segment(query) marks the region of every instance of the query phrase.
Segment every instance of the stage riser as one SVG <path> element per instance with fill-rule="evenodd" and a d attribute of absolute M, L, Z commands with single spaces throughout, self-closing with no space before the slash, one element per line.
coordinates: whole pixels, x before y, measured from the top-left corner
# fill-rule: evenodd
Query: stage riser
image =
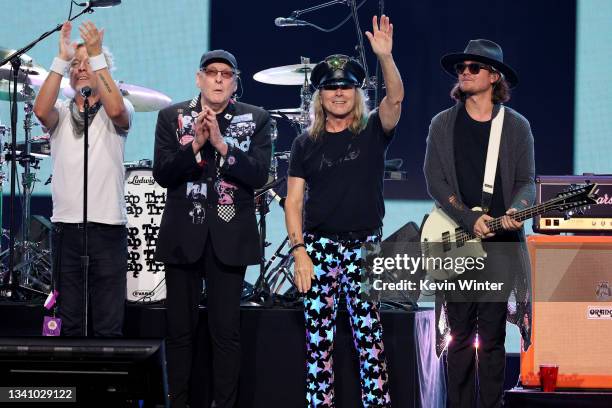
<path fill-rule="evenodd" d="M 241 316 L 242 334 L 242 366 L 240 382 L 239 407 L 244 408 L 303 408 L 305 404 L 305 339 L 303 315 L 300 310 L 274 309 L 267 310 L 243 308 Z M 413 313 L 390 311 L 384 311 L 382 315 L 385 347 L 387 353 L 393 408 L 417 408 L 417 380 L 414 325 L 415 317 Z M 347 312 L 339 311 L 334 356 L 334 363 L 336 375 L 336 408 L 353 408 L 361 406 L 358 373 L 358 362 L 352 339 Z M 192 390 L 193 408 L 210 406 L 211 369 L 210 352 L 210 342 L 206 327 L 207 317 L 206 309 L 202 307 L 200 317 L 202 322 L 198 336 L 198 352 L 195 357 Z M 31 336 L 40 334 L 43 312 L 40 306 L 6 304 L 0 306 L 1 325 L 0 336 Z M 125 335 L 129 338 L 148 338 L 163 337 L 165 328 L 165 311 L 164 307 L 129 305 L 126 314 Z"/>

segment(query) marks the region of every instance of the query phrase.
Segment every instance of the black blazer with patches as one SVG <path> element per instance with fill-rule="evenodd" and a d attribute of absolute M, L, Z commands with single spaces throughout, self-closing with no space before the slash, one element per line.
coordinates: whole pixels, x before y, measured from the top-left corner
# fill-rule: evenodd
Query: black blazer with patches
<path fill-rule="evenodd" d="M 185 101 L 166 108 L 159 112 L 155 136 L 153 176 L 162 187 L 167 188 L 167 200 L 158 235 L 155 259 L 168 264 L 188 264 L 196 262 L 202 255 L 206 240 L 210 239 L 216 254 L 222 262 L 228 265 L 242 265 L 259 264 L 261 256 L 254 201 L 254 190 L 263 186 L 267 182 L 271 158 L 271 120 L 268 112 L 258 107 L 234 101 L 222 112 L 216 115 L 220 129 L 229 145 L 228 153 L 223 163 L 216 157 L 214 148 L 207 142 L 200 152 L 203 163 L 198 163 L 192 149 L 192 143 L 183 135 L 194 131 L 189 126 L 185 132 L 185 116 L 195 115 L 201 111 L 199 96 L 190 101 Z M 236 213 L 231 221 L 227 222 L 218 217 L 218 195 L 215 187 L 218 172 L 222 179 L 234 186 L 233 201 Z M 196 196 L 188 195 L 187 189 L 188 183 L 196 183 L 206 187 L 206 195 Z M 204 219 L 194 223 L 195 217 L 201 215 L 204 209 Z"/>

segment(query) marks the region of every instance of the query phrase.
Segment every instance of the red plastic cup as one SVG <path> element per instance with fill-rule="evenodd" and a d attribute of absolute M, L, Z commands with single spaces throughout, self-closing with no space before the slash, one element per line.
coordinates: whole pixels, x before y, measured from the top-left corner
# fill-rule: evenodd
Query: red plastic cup
<path fill-rule="evenodd" d="M 557 379 L 558 375 L 558 365 L 548 364 L 541 364 L 540 367 L 540 380 L 543 392 L 554 392 L 556 388 Z"/>

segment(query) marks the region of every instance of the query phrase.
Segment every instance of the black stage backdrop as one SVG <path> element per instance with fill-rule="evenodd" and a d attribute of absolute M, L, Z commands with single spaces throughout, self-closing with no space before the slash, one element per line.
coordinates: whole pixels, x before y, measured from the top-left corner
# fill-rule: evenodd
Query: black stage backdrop
<path fill-rule="evenodd" d="M 443 0 L 387 0 L 384 9 L 394 25 L 394 56 L 404 81 L 406 92 L 402 116 L 396 138 L 389 150 L 387 158 L 402 158 L 408 175 L 404 199 L 428 199 L 422 173 L 426 137 L 431 118 L 438 112 L 452 105 L 449 92 L 454 80 L 440 69 L 439 60 L 444 53 L 462 51 L 470 39 L 485 38 L 498 42 L 503 48 L 506 62 L 518 72 L 521 81 L 508 105 L 529 118 L 535 138 L 537 174 L 571 174 L 573 170 L 573 148 L 576 0 L 541 1 L 521 0 L 507 1 L 475 0 L 465 1 Z M 253 74 L 266 68 L 299 63 L 301 55 L 309 58 L 316 63 L 329 54 L 342 53 L 357 56 L 354 46 L 357 42 L 355 27 L 352 19 L 334 33 L 324 33 L 309 27 L 275 27 L 274 20 L 277 16 L 288 17 L 293 10 L 309 8 L 324 1 L 231 1 L 211 0 L 210 33 L 211 48 L 223 48 L 235 53 L 242 73 L 243 101 L 270 109 L 299 107 L 299 86 L 281 86 L 258 83 L 252 79 Z M 350 13 L 347 5 L 336 5 L 300 17 L 327 28 L 334 26 Z M 378 0 L 366 0 L 358 12 L 362 30 L 371 30 L 371 17 L 378 11 Z M 296 132 L 281 122 L 276 151 L 289 149 Z M 369 46 L 368 39 L 364 37 L 367 58 L 370 71 L 374 75 L 375 58 Z"/>

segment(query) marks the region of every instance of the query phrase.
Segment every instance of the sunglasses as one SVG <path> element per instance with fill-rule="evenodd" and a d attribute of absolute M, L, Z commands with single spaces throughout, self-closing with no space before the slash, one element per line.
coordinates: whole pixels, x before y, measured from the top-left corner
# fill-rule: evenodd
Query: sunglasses
<path fill-rule="evenodd" d="M 331 84 L 329 85 L 323 85 L 321 88 L 324 90 L 331 91 L 335 91 L 339 89 L 346 90 L 352 89 L 356 87 L 354 85 L 346 84 Z"/>
<path fill-rule="evenodd" d="M 488 65 L 483 64 L 474 62 L 469 64 L 463 63 L 458 63 L 454 65 L 455 72 L 459 75 L 463 74 L 466 67 L 467 67 L 470 74 L 475 75 L 479 74 L 480 70 L 483 69 L 487 70 L 491 72 L 497 72 L 495 69 Z"/>
<path fill-rule="evenodd" d="M 235 71 L 229 70 L 218 70 L 207 68 L 205 68 L 201 70 L 207 77 L 212 78 L 216 78 L 219 73 L 220 73 L 223 79 L 229 79 L 233 78 L 236 73 Z"/>

